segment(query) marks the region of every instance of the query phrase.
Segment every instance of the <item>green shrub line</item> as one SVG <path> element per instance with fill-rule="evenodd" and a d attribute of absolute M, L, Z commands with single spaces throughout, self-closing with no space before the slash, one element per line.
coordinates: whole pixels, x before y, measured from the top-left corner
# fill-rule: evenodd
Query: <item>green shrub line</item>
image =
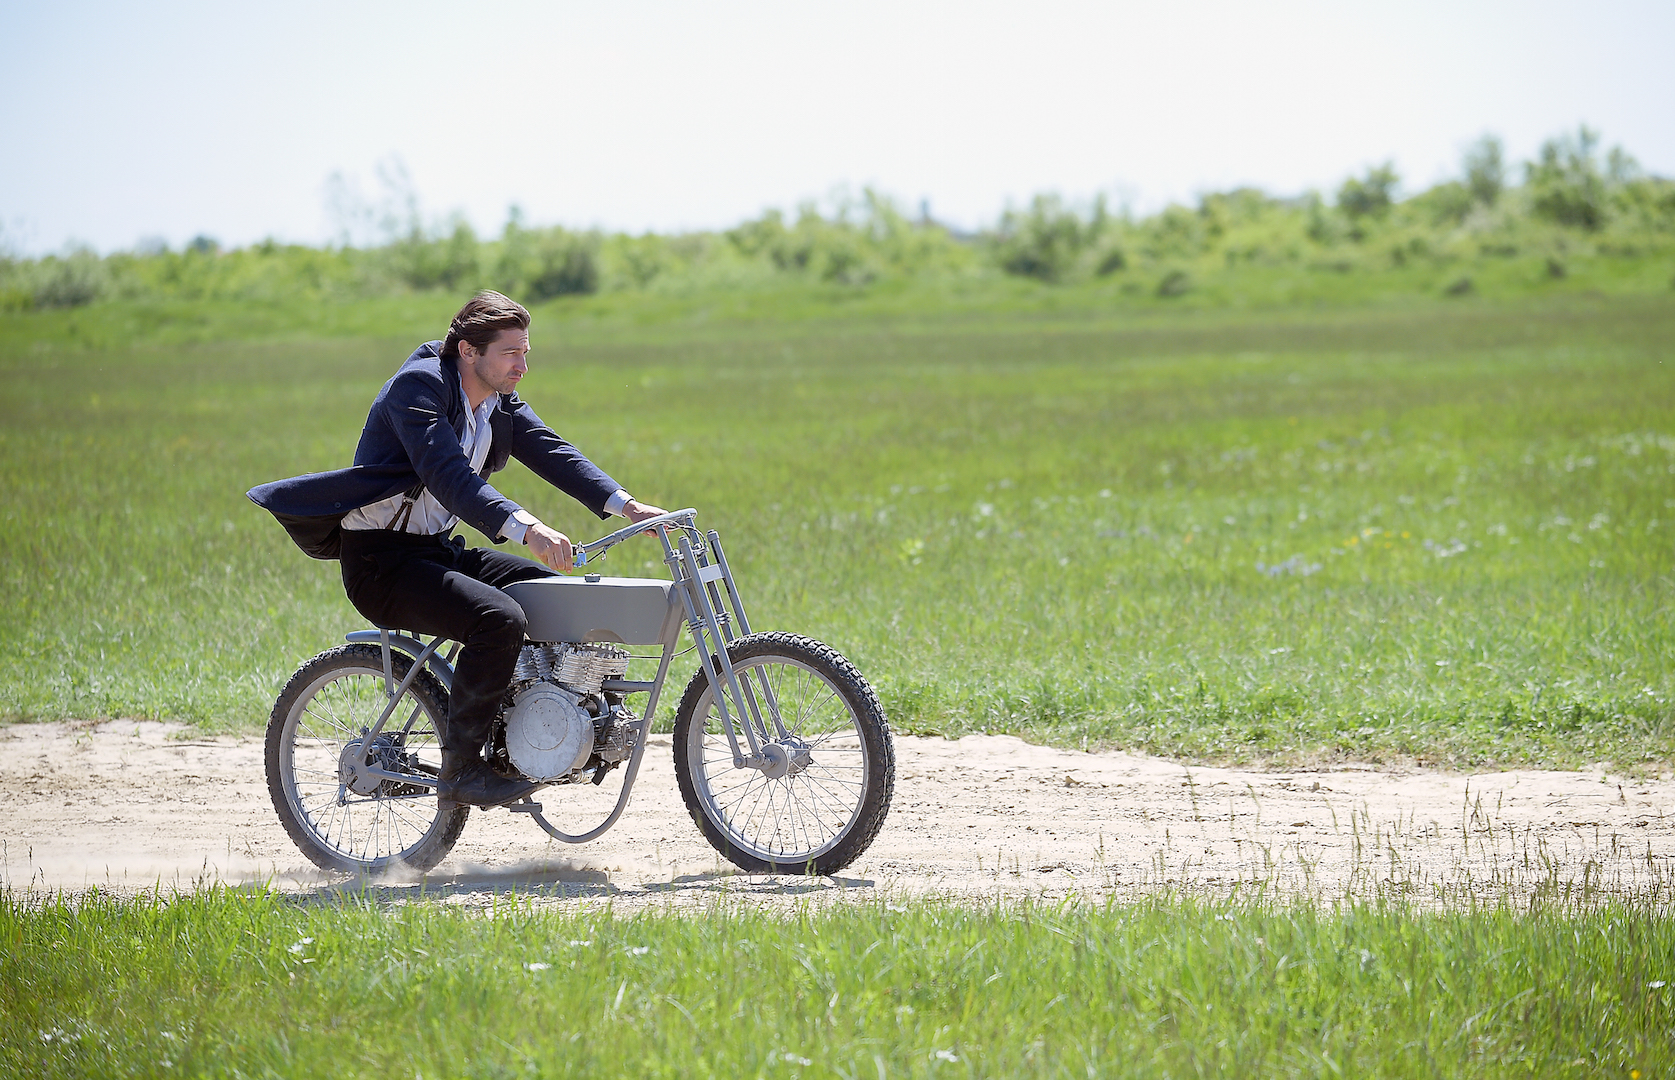
<path fill-rule="evenodd" d="M 139 899 L 0 897 L 0 1070 L 8 1075 L 525 1076 L 590 1075 L 1163 1075 L 1229 1073 L 1287 1076 L 1495 1074 L 1661 1076 L 1675 1063 L 1675 924 L 1665 904 L 1623 900 L 1522 905 L 1506 901 L 1429 912 L 1403 902 L 1352 902 L 1328 909 L 1256 898 L 1217 900 L 1162 894 L 1134 902 L 849 900 L 770 911 L 745 902 L 617 913 L 608 904 L 557 909 L 528 897 L 493 895 L 478 912 L 448 904 L 381 901 L 374 895 L 312 900 L 222 888 Z"/>
<path fill-rule="evenodd" d="M 639 310 L 679 310 L 690 298 L 763 293 L 767 308 L 786 283 L 824 286 L 836 304 L 877 303 L 905 287 L 924 293 L 1006 294 L 998 278 L 1093 290 L 1105 304 L 1278 304 L 1375 295 L 1467 296 L 1500 289 L 1595 288 L 1669 289 L 1675 282 L 1675 181 L 1645 175 L 1620 147 L 1602 155 L 1598 134 L 1585 127 L 1549 140 L 1512 184 L 1499 142 L 1488 136 L 1465 152 L 1459 178 L 1398 199 L 1400 179 L 1388 164 L 1346 181 L 1329 203 L 1316 192 L 1288 200 L 1247 188 L 1203 195 L 1194 207 L 1172 205 L 1148 217 L 1110 211 L 1102 196 L 1084 207 L 1044 193 L 974 235 L 907 213 L 871 189 L 824 212 L 810 203 L 789 217 L 777 209 L 721 232 L 640 235 L 527 226 L 515 207 L 499 236 L 482 239 L 461 219 L 427 228 L 413 212 L 391 217 L 385 242 L 373 247 L 291 245 L 269 240 L 232 251 L 203 236 L 181 250 L 153 249 L 100 255 L 81 249 L 36 259 L 0 256 L 0 311 L 72 309 L 89 304 L 230 301 L 268 305 L 365 300 L 492 287 L 534 303 L 564 297 L 635 295 L 660 300 Z"/>

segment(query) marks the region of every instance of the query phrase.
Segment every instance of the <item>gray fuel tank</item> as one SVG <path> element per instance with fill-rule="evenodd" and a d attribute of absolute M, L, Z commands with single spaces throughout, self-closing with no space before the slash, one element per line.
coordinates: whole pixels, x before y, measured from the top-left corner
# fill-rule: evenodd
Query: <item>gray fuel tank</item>
<path fill-rule="evenodd" d="M 528 637 L 536 642 L 611 642 L 628 645 L 656 645 L 676 635 L 683 618 L 679 597 L 673 595 L 671 581 L 655 579 L 603 577 L 594 582 L 579 577 L 556 576 L 514 583 L 503 590 L 522 607 L 529 621 Z"/>

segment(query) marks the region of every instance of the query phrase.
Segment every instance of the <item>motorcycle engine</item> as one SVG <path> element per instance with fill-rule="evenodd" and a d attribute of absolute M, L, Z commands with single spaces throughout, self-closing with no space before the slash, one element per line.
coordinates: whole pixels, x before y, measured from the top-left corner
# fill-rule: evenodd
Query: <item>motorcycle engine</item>
<path fill-rule="evenodd" d="M 571 779 L 590 762 L 598 748 L 604 761 L 612 764 L 623 756 L 619 747 L 627 713 L 607 701 L 601 689 L 606 678 L 619 678 L 627 671 L 628 651 L 611 645 L 591 644 L 531 645 L 523 647 L 509 691 L 510 702 L 502 710 L 500 740 L 508 764 L 529 779 L 547 782 Z"/>
<path fill-rule="evenodd" d="M 535 682 L 515 694 L 512 706 L 503 713 L 505 750 L 509 761 L 519 772 L 533 780 L 549 781 L 564 777 L 584 766 L 592 753 L 596 737 L 596 729 L 592 715 L 582 706 L 578 695 L 550 682 Z"/>

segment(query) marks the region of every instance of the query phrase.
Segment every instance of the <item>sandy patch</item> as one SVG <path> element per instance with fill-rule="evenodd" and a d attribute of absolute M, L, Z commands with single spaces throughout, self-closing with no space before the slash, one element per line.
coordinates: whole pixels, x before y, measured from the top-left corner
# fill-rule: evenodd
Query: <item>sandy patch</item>
<path fill-rule="evenodd" d="M 656 736 L 623 821 L 601 839 L 579 848 L 556 843 L 525 818 L 502 811 L 475 811 L 461 842 L 422 887 L 455 903 L 483 903 L 511 888 L 568 903 L 610 902 L 618 908 L 715 897 L 1123 895 L 1167 885 L 1227 891 L 1261 885 L 1285 895 L 1334 896 L 1396 891 L 1423 898 L 1589 887 L 1643 895 L 1675 879 L 1675 782 L 1631 780 L 1600 772 L 1399 773 L 1365 768 L 1280 772 L 1195 768 L 1141 755 L 1065 751 L 1033 746 L 1011 737 L 899 738 L 895 801 L 883 831 L 863 858 L 835 879 L 748 878 L 720 862 L 689 819 L 675 782 L 669 736 Z M 12 890 L 168 890 L 207 882 L 260 883 L 302 894 L 363 885 L 318 874 L 291 845 L 268 802 L 260 739 L 194 737 L 171 725 L 127 722 L 0 727 L 0 880 Z M 601 819 L 616 791 L 611 782 L 602 791 L 587 787 L 551 789 L 540 796 L 555 823 L 576 831 Z M 396 897 L 421 892 L 418 885 L 384 881 L 379 887 Z"/>

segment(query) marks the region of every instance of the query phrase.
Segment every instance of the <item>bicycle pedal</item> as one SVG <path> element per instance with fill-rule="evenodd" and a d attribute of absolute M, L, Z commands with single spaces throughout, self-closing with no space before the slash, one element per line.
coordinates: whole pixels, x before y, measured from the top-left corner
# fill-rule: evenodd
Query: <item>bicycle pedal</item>
<path fill-rule="evenodd" d="M 525 800 L 527 801 L 518 802 L 507 804 L 506 809 L 513 812 L 518 812 L 534 814 L 538 814 L 542 812 L 542 804 Z"/>

